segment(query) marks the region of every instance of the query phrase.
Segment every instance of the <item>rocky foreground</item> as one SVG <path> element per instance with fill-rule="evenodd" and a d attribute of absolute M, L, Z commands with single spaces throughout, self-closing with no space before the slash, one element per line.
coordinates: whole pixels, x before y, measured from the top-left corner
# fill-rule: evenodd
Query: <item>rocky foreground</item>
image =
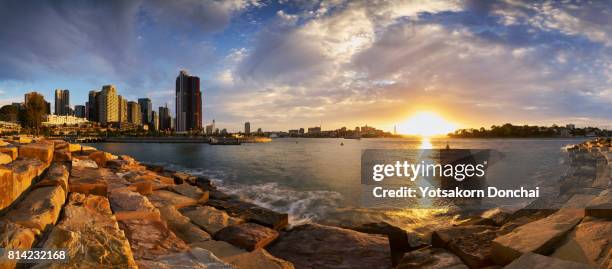
<path fill-rule="evenodd" d="M 259 268 L 482 268 L 612 268 L 612 197 L 609 192 L 612 166 L 612 154 L 609 140 L 592 141 L 569 149 L 573 172 L 558 184 L 559 194 L 555 200 L 535 201 L 531 206 L 514 212 L 495 210 L 452 227 L 434 232 L 430 239 L 423 239 L 386 223 L 374 223 L 348 229 L 314 224 L 289 227 L 287 214 L 272 211 L 225 194 L 217 189 L 208 179 L 140 163 L 128 156 L 117 156 L 88 147 L 55 140 L 37 140 L 15 137 L 0 142 L 0 248 L 23 249 L 37 248 L 68 249 L 68 263 L 22 264 L 0 259 L 0 269 L 21 267 L 50 268 Z M 544 205 L 558 204 L 560 209 L 543 209 Z"/>

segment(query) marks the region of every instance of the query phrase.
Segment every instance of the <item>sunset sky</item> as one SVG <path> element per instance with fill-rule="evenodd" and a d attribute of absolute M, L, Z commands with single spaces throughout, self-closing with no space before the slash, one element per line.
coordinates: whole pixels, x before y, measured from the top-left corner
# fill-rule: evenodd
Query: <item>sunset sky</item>
<path fill-rule="evenodd" d="M 53 103 L 53 89 L 70 89 L 72 106 L 85 103 L 88 91 L 106 84 L 115 84 L 120 94 L 131 100 L 146 96 L 152 98 L 155 108 L 166 103 L 174 109 L 174 83 L 180 68 L 201 77 L 205 125 L 214 118 L 222 129 L 239 130 L 245 121 L 250 121 L 253 129 L 284 130 L 323 124 L 323 129 L 372 125 L 389 130 L 420 111 L 432 111 L 460 127 L 478 127 L 509 122 L 517 124 L 557 124 L 596 125 L 612 129 L 612 3 L 604 1 L 563 1 L 531 3 L 516 1 L 277 1 L 137 0 L 129 1 L 0 1 L 0 104 L 23 101 L 23 93 L 34 90 L 41 92 Z"/>

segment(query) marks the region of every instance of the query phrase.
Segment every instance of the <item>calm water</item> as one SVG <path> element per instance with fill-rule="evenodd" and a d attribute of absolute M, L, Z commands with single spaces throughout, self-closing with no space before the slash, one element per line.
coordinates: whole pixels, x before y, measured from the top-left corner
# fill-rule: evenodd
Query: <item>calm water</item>
<path fill-rule="evenodd" d="M 416 149 L 424 147 L 443 148 L 448 142 L 452 148 L 494 149 L 504 154 L 504 159 L 489 167 L 488 176 L 503 186 L 505 181 L 510 185 L 520 184 L 526 186 L 557 180 L 564 170 L 562 147 L 582 141 L 575 139 L 442 139 L 427 141 L 404 139 L 363 139 L 359 140 L 287 138 L 274 140 L 270 143 L 248 144 L 237 146 L 213 146 L 206 144 L 145 144 L 105 143 L 91 144 L 99 149 L 119 155 L 124 154 L 132 156 L 140 161 L 160 164 L 197 174 L 207 175 L 226 191 L 269 208 L 289 213 L 293 224 L 310 221 L 333 224 L 351 224 L 376 221 L 387 221 L 415 231 L 424 233 L 440 225 L 447 225 L 454 216 L 443 209 L 435 210 L 402 209 L 376 210 L 360 207 L 360 154 L 363 149 Z"/>

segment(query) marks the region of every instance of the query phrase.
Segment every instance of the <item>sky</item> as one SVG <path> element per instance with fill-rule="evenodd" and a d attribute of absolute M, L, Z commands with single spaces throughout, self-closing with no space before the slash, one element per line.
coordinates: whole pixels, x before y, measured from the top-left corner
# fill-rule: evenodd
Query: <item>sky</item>
<path fill-rule="evenodd" d="M 39 91 L 53 104 L 53 92 L 55 88 L 70 89 L 71 106 L 85 103 L 88 92 L 109 84 L 116 85 L 120 94 L 129 100 L 150 97 L 155 108 L 167 104 L 173 111 L 175 79 L 181 69 L 200 77 L 204 108 L 204 125 L 215 119 L 218 127 L 241 131 L 244 121 L 251 121 L 251 129 L 283 130 L 322 125 L 323 129 L 368 125 L 390 130 L 421 111 L 431 111 L 463 128 L 497 125 L 505 123 L 550 125 L 571 123 L 612 128 L 612 3 L 605 1 L 343 1 L 190 0 L 66 1 L 21 1 L 5 0 L 0 2 L 0 105 L 23 101 L 23 93 Z"/>

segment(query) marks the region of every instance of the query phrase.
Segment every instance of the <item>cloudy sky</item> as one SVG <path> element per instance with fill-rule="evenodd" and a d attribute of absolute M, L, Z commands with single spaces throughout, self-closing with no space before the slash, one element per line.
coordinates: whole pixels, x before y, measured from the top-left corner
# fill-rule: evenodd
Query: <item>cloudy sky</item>
<path fill-rule="evenodd" d="M 84 104 L 89 90 L 98 89 L 105 84 L 116 84 L 120 94 L 132 100 L 145 96 L 152 98 L 155 108 L 164 104 L 174 108 L 174 82 L 179 70 L 185 68 L 202 79 L 206 123 L 215 118 L 220 126 L 237 131 L 244 121 L 250 121 L 253 127 L 268 130 L 283 130 L 322 124 L 324 129 L 369 124 L 389 130 L 419 111 L 433 111 L 463 127 L 476 127 L 509 122 L 517 124 L 566 124 L 612 126 L 612 4 L 605 1 L 563 1 L 530 3 L 517 1 L 292 1 L 240 0 L 218 1 L 209 0 L 141 1 L 6 1 L 0 1 L 0 104 L 22 101 L 24 92 L 34 90 L 42 93 L 51 101 L 54 88 L 70 89 L 71 105 Z"/>

